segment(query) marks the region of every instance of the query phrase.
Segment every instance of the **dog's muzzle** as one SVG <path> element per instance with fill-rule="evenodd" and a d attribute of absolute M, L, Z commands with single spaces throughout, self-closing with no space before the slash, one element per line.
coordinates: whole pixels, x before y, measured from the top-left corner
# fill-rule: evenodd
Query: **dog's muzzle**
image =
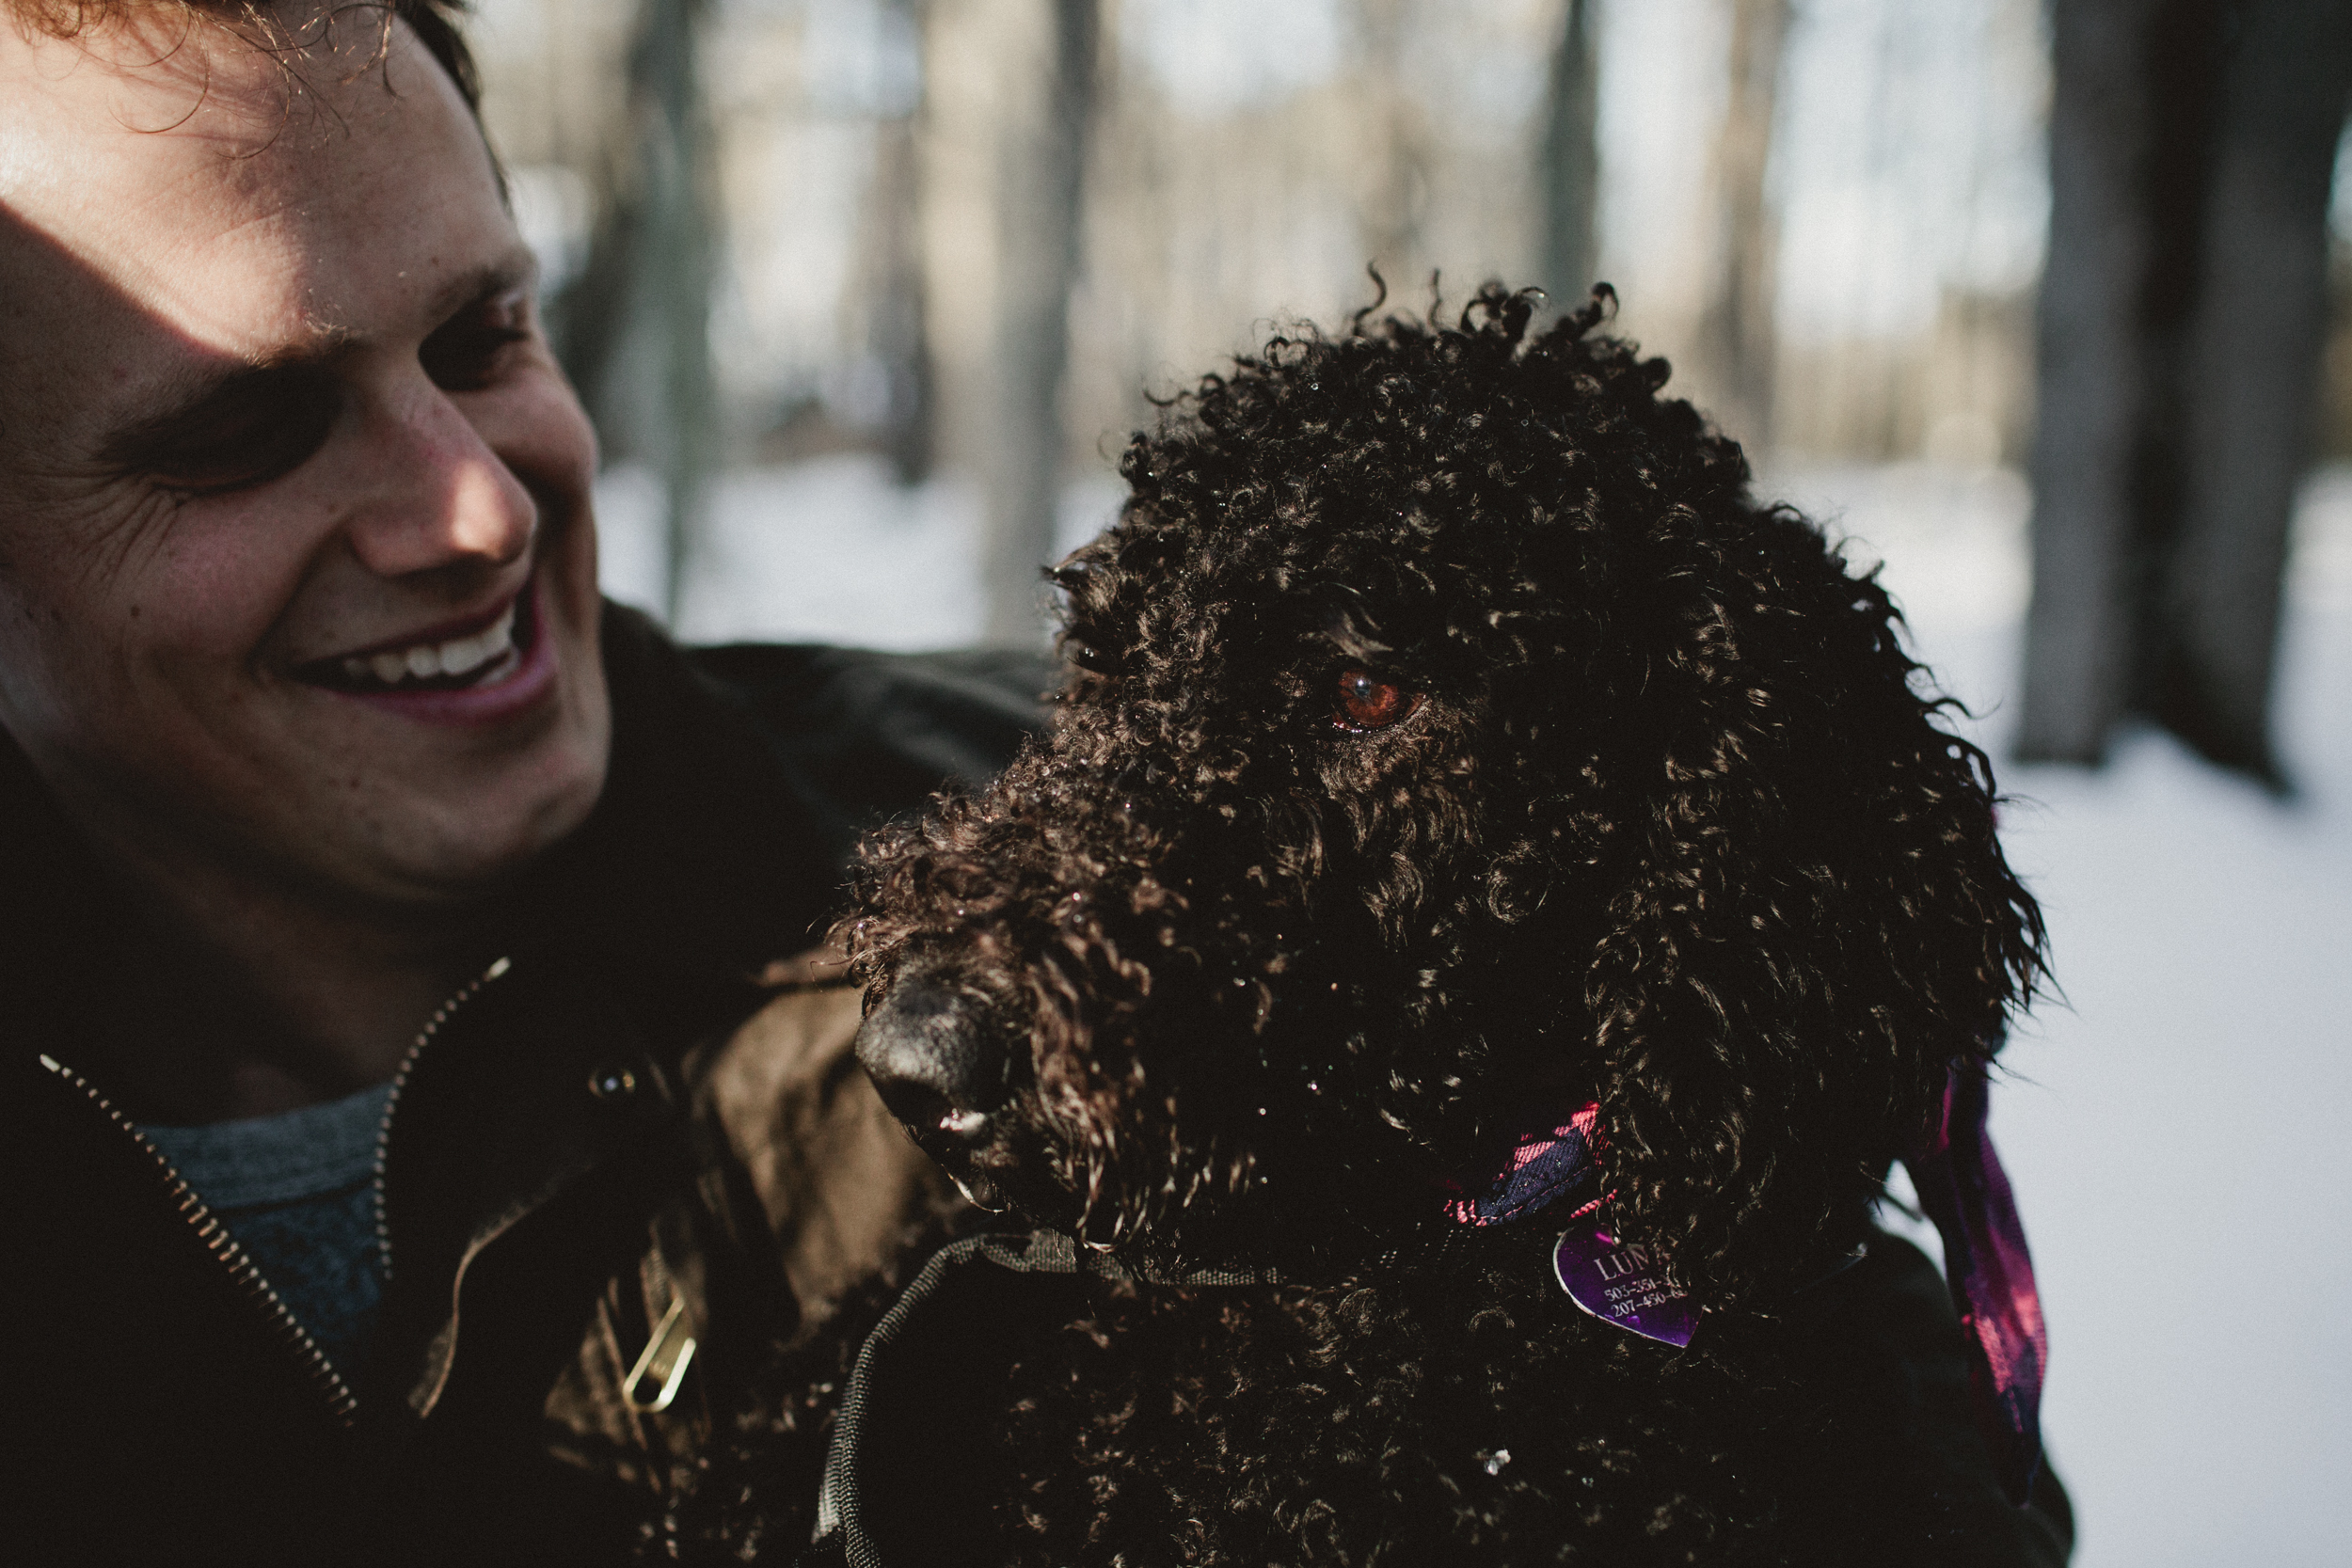
<path fill-rule="evenodd" d="M 957 1180 L 968 1196 L 984 1207 L 1000 1206 L 993 1184 L 976 1168 L 974 1157 L 995 1142 L 994 1117 L 1008 1101 L 1009 1056 L 992 1023 L 985 1001 L 938 976 L 912 973 L 897 979 L 864 1021 L 855 1037 L 854 1052 L 888 1109 L 908 1129 L 917 1144 Z"/>

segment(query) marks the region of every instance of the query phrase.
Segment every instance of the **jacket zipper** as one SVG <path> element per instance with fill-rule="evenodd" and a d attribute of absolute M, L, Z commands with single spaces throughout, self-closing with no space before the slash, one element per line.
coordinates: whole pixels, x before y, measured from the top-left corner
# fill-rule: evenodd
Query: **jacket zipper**
<path fill-rule="evenodd" d="M 191 1226 L 211 1253 L 222 1263 L 242 1293 L 262 1312 L 275 1335 L 294 1354 L 305 1375 L 327 1403 L 334 1418 L 346 1431 L 356 1424 L 357 1396 L 310 1332 L 302 1325 L 243 1247 L 155 1145 L 84 1076 L 44 1053 L 39 1058 L 42 1067 L 80 1090 L 114 1124 L 147 1154 L 167 1188 L 177 1212 Z"/>
<path fill-rule="evenodd" d="M 151 1140 L 83 1075 L 45 1053 L 39 1058 L 43 1068 L 75 1087 L 151 1161 L 179 1215 L 191 1226 L 211 1253 L 222 1263 L 242 1293 L 262 1313 L 273 1332 L 294 1353 L 306 1377 L 326 1402 L 334 1418 L 347 1431 L 356 1425 L 358 1403 L 355 1391 L 235 1238 Z M 396 1073 L 377 1135 L 373 1181 L 378 1246 L 384 1279 L 389 1285 L 391 1266 L 385 1193 L 386 1152 L 392 1110 L 421 1053 L 456 1011 L 487 984 L 508 972 L 510 961 L 502 957 L 434 1012 L 410 1046 Z"/>
<path fill-rule="evenodd" d="M 373 1200 L 381 1276 L 388 1289 L 392 1278 L 393 1261 L 388 1212 L 387 1179 L 389 1131 L 394 1114 L 421 1054 L 454 1014 L 492 981 L 499 979 L 511 969 L 511 958 L 501 957 L 437 1009 L 416 1037 L 394 1074 L 377 1135 L 373 1180 Z"/>

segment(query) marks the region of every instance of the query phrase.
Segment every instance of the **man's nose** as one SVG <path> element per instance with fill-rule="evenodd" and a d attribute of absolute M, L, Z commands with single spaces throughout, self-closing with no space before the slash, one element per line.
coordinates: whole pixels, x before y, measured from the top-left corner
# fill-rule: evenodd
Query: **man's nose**
<path fill-rule="evenodd" d="M 1000 1032 L 991 1027 L 985 1002 L 941 978 L 914 974 L 898 980 L 866 1018 L 855 1038 L 855 1053 L 892 1113 L 926 1141 L 977 1142 L 985 1139 L 989 1116 L 1008 1099 L 1009 1057 Z"/>
<path fill-rule="evenodd" d="M 370 411 L 368 434 L 375 471 L 357 500 L 347 530 L 353 547 L 371 571 L 382 577 L 400 577 L 456 565 L 503 565 L 526 554 L 538 520 L 538 507 L 528 490 L 452 402 L 437 388 L 427 388 Z"/>

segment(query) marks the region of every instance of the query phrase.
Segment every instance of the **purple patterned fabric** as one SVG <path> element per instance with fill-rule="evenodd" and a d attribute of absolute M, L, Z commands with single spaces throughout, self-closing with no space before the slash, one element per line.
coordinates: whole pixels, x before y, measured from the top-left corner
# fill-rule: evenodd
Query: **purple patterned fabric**
<path fill-rule="evenodd" d="M 2048 1356 L 2047 1337 L 2030 1260 L 2010 1188 L 1987 1134 L 1988 1085 L 1982 1070 L 1955 1071 L 1947 1083 L 1940 1114 L 1925 1148 L 1905 1160 L 1923 1210 L 1943 1236 L 1947 1276 L 1967 1337 L 1978 1423 L 1994 1458 L 1996 1472 L 2012 1503 L 2025 1505 L 2040 1465 L 2039 1402 Z"/>
<path fill-rule="evenodd" d="M 1597 1170 L 1593 1148 L 1598 1107 L 1597 1101 L 1585 1105 L 1561 1123 L 1549 1119 L 1518 1134 L 1508 1156 L 1492 1174 L 1480 1180 L 1475 1192 L 1457 1180 L 1445 1182 L 1447 1214 L 1458 1223 L 1478 1227 L 1505 1223 L 1542 1209 Z"/>

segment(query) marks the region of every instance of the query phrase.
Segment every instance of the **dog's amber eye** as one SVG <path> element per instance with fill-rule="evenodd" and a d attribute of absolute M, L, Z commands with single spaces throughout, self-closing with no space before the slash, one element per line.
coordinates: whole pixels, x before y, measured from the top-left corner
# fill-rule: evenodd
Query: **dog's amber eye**
<path fill-rule="evenodd" d="M 1418 705 L 1419 699 L 1393 683 L 1385 681 L 1361 669 L 1344 670 L 1338 678 L 1336 722 L 1347 730 L 1367 731 L 1388 727 L 1408 716 Z"/>

